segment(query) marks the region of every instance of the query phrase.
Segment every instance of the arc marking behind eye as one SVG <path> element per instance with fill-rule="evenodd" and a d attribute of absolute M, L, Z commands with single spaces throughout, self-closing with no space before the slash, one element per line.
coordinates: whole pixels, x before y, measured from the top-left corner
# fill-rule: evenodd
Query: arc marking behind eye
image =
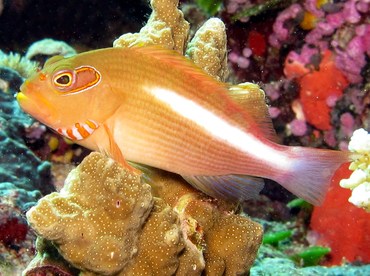
<path fill-rule="evenodd" d="M 56 86 L 63 96 L 80 93 L 85 91 L 99 84 L 101 80 L 101 75 L 99 71 L 95 68 L 87 65 L 82 65 L 84 66 L 77 67 L 74 71 L 70 71 L 64 70 L 60 72 L 54 76 L 53 81 Z M 86 73 L 92 74 L 90 80 L 85 83 L 81 83 L 80 77 Z M 74 84 L 78 84 L 78 87 L 73 87 Z M 67 89 L 71 87 L 73 89 Z"/>
<path fill-rule="evenodd" d="M 91 81 L 80 87 L 70 91 L 70 93 L 77 93 L 82 92 L 97 85 L 101 80 L 101 75 L 99 71 L 95 68 L 94 67 L 85 65 L 86 66 L 81 66 L 76 68 L 75 71 L 77 76 L 80 73 L 89 72 L 94 74 L 95 78 Z"/>

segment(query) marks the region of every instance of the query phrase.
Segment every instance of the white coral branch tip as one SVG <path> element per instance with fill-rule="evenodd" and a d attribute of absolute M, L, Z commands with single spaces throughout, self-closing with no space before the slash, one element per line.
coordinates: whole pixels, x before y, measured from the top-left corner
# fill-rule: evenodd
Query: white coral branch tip
<path fill-rule="evenodd" d="M 368 212 L 370 212 L 370 133 L 363 129 L 359 129 L 355 131 L 352 136 L 348 147 L 350 151 L 359 154 L 359 157 L 351 163 L 349 168 L 353 171 L 349 179 L 342 179 L 340 182 L 340 186 L 344 188 L 352 189 L 352 194 L 348 201 L 356 206 L 364 209 Z"/>

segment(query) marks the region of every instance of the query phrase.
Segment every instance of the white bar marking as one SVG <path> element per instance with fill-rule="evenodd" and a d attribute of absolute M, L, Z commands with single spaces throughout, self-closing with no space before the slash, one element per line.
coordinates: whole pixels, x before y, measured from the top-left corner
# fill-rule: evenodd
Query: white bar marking
<path fill-rule="evenodd" d="M 146 87 L 145 90 L 163 102 L 169 105 L 171 109 L 197 124 L 209 133 L 239 150 L 258 159 L 267 160 L 271 163 L 275 164 L 287 169 L 291 165 L 291 161 L 279 152 L 263 144 L 255 137 L 244 132 L 235 126 L 232 125 L 208 110 L 194 102 L 178 94 L 174 91 L 158 87 Z"/>

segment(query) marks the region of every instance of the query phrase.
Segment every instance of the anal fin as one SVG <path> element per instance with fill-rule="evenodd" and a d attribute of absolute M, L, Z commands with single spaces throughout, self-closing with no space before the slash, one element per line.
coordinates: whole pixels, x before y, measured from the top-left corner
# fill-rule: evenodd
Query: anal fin
<path fill-rule="evenodd" d="M 186 181 L 194 187 L 200 190 L 210 196 L 217 198 L 223 199 L 229 201 L 242 201 L 250 199 L 256 197 L 262 189 L 264 185 L 264 180 L 261 178 L 251 176 L 243 175 L 219 175 L 215 176 L 182 176 Z"/>

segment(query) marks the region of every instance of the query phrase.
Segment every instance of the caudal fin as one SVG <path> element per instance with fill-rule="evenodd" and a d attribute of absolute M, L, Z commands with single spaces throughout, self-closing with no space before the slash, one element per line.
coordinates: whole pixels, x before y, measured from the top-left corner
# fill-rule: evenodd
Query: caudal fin
<path fill-rule="evenodd" d="M 319 205 L 322 203 L 330 185 L 332 177 L 341 164 L 351 161 L 351 153 L 349 152 L 309 148 L 297 147 L 289 147 L 289 155 L 293 156 L 294 163 L 289 171 L 281 174 L 276 180 L 284 187 L 299 197 L 314 205 Z"/>

